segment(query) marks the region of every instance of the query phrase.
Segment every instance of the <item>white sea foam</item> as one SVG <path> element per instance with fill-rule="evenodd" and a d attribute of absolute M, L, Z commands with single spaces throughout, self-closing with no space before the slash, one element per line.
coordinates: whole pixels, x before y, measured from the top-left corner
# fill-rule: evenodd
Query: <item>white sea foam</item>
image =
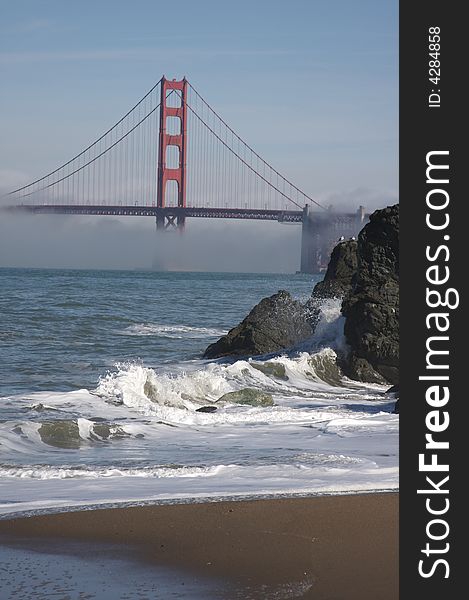
<path fill-rule="evenodd" d="M 312 357 L 307 353 L 302 353 L 295 358 L 277 357 L 268 361 L 242 360 L 229 364 L 209 363 L 198 369 L 177 374 L 157 373 L 152 369 L 138 364 L 123 364 L 100 380 L 97 391 L 101 397 L 115 400 L 142 415 L 177 424 L 195 425 L 212 424 L 234 424 L 288 422 L 311 422 L 324 420 L 324 415 L 317 411 L 313 414 L 310 409 L 302 410 L 295 404 L 288 406 L 288 397 L 322 399 L 329 402 L 340 394 L 348 394 L 367 399 L 372 388 L 357 385 L 351 382 L 349 388 L 338 380 L 336 386 L 326 383 L 320 374 L 321 367 L 334 368 L 335 352 L 327 347 Z M 254 389 L 270 393 L 279 404 L 270 408 L 233 405 L 219 400 L 227 393 L 244 389 Z M 270 375 L 259 370 L 259 366 L 282 367 L 283 376 Z M 205 405 L 217 406 L 217 411 L 209 414 L 195 411 Z"/>
<path fill-rule="evenodd" d="M 310 341 L 312 348 L 320 349 L 329 347 L 337 351 L 346 351 L 346 345 L 345 338 L 343 333 L 345 320 L 341 313 L 341 308 L 342 300 L 337 297 L 332 299 L 325 299 L 321 302 L 321 306 L 319 318 L 314 334 Z"/>
<path fill-rule="evenodd" d="M 93 479 L 105 478 L 126 477 L 162 478 L 169 477 L 195 477 L 215 475 L 220 469 L 220 467 L 159 467 L 135 468 L 88 468 L 66 467 L 54 467 L 42 465 L 17 467 L 0 466 L 0 477 L 47 480 L 54 479 L 88 478 Z"/>
<path fill-rule="evenodd" d="M 331 494 L 398 489 L 398 466 L 385 467 L 369 462 L 362 466 L 350 465 L 342 467 L 295 465 L 268 465 L 263 467 L 230 465 L 220 465 L 207 471 L 186 472 L 179 476 L 174 472 L 163 475 L 110 475 L 106 478 L 89 476 L 67 476 L 65 469 L 61 476 L 41 478 L 41 471 L 32 476 L 31 469 L 25 469 L 27 475 L 23 477 L 15 476 L 14 486 L 10 477 L 0 478 L 7 483 L 0 500 L 0 512 L 4 514 L 55 508 L 130 502 L 145 502 L 186 499 L 255 496 L 262 496 L 274 494 L 311 494 L 326 493 Z"/>
<path fill-rule="evenodd" d="M 123 335 L 140 336 L 154 336 L 168 338 L 179 339 L 192 338 L 196 339 L 200 338 L 217 337 L 227 334 L 226 330 L 215 328 L 195 327 L 183 325 L 174 325 L 151 323 L 139 323 L 127 327 L 121 332 Z"/>

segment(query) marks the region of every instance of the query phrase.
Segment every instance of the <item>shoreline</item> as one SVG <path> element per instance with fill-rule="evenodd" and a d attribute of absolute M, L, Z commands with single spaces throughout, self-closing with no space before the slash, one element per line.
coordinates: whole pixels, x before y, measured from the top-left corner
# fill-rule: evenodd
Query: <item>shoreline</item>
<path fill-rule="evenodd" d="M 296 595 L 275 595 L 276 598 L 313 598 L 317 600 L 393 600 L 398 598 L 398 492 L 384 492 L 318 496 L 162 504 L 81 510 L 0 520 L 0 545 L 6 536 L 17 544 L 54 540 L 58 545 L 71 541 L 84 542 L 88 548 L 99 543 L 118 545 L 149 568 L 164 567 L 227 583 L 231 586 L 233 597 L 263 598 L 266 590 L 283 589 L 297 590 Z"/>
<path fill-rule="evenodd" d="M 41 508 L 34 508 L 9 512 L 0 512 L 0 522 L 15 519 L 21 519 L 68 513 L 150 507 L 177 505 L 208 504 L 223 502 L 246 502 L 264 500 L 290 500 L 329 497 L 381 495 L 390 494 L 399 494 L 399 487 L 394 488 L 372 489 L 364 489 L 344 491 L 292 492 L 281 493 L 275 492 L 270 493 L 250 494 L 246 493 L 219 495 L 179 496 L 157 499 L 127 500 L 80 504 L 60 505 Z"/>

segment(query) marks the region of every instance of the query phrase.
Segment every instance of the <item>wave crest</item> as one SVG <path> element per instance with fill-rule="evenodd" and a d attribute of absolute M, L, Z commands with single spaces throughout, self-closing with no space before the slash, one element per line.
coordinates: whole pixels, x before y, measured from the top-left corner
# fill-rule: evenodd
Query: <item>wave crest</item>
<path fill-rule="evenodd" d="M 175 339 L 186 339 L 190 338 L 195 339 L 221 336 L 227 334 L 226 330 L 214 328 L 196 327 L 181 325 L 165 325 L 154 323 L 142 323 L 130 325 L 121 332 L 122 335 L 139 336 L 152 336 Z"/>

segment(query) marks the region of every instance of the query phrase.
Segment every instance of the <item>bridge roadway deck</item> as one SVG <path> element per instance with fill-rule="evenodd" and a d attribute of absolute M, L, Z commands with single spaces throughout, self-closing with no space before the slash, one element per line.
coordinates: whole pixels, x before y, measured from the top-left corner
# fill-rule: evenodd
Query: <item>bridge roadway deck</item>
<path fill-rule="evenodd" d="M 205 218 L 220 218 L 264 220 L 299 223 L 303 222 L 303 211 L 297 210 L 254 209 L 226 208 L 190 207 L 183 208 L 177 207 L 159 208 L 155 206 L 129 205 L 78 205 L 25 204 L 9 207 L 9 209 L 37 214 L 100 215 L 131 216 L 151 216 L 155 217 L 159 215 L 170 216 L 177 216 Z"/>
<path fill-rule="evenodd" d="M 187 218 L 214 218 L 275 221 L 290 223 L 303 223 L 305 212 L 301 210 L 286 210 L 268 209 L 189 207 L 184 208 L 176 207 L 170 207 L 160 208 L 155 206 L 139 205 L 114 205 L 64 204 L 60 205 L 44 204 L 22 204 L 14 206 L 4 207 L 9 210 L 39 214 L 55 214 L 113 216 L 150 216 L 154 217 L 161 216 L 183 216 Z M 309 217 L 315 221 L 349 225 L 358 222 L 356 213 L 347 214 L 341 213 L 318 212 L 310 213 Z"/>

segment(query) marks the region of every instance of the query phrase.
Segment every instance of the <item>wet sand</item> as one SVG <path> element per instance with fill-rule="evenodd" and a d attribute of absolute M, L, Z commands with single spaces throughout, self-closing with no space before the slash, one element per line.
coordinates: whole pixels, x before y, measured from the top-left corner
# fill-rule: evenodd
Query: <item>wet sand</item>
<path fill-rule="evenodd" d="M 73 542 L 75 556 L 89 557 L 98 546 L 106 544 L 148 570 L 167 568 L 167 578 L 174 578 L 174 589 L 181 585 L 183 579 L 203 582 L 206 590 L 198 596 L 195 587 L 192 595 L 179 594 L 181 598 L 265 599 L 310 598 L 316 600 L 398 600 L 398 493 L 220 502 L 197 504 L 165 505 L 81 511 L 0 521 L 0 539 L 11 549 L 30 548 L 34 543 L 35 551 L 54 543 L 54 554 L 70 555 L 69 546 Z M 147 597 L 179 597 L 175 592 Z M 211 579 L 212 587 L 205 585 Z"/>

